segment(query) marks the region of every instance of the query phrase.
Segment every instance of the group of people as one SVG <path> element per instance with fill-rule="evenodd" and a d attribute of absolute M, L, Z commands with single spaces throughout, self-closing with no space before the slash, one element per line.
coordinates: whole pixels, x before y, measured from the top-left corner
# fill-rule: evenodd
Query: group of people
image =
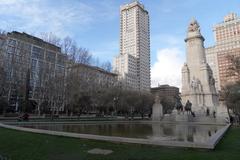
<path fill-rule="evenodd" d="M 208 107 L 206 111 L 206 116 L 210 116 L 210 111 Z M 214 109 L 213 113 L 212 113 L 214 118 L 216 118 L 216 111 Z"/>
<path fill-rule="evenodd" d="M 230 123 L 238 125 L 240 125 L 240 115 L 238 114 L 233 114 L 235 115 L 231 115 L 229 116 L 230 120 Z"/>

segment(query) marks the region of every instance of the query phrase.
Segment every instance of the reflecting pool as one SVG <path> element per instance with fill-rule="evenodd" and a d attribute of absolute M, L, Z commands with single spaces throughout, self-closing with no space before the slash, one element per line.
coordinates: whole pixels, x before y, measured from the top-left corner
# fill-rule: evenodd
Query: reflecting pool
<path fill-rule="evenodd" d="M 123 122 L 113 122 L 109 123 L 105 122 L 97 122 L 95 123 L 71 123 L 66 124 L 62 123 L 62 124 L 57 123 L 35 124 L 25 124 L 19 126 L 30 128 L 48 130 L 68 132 L 86 134 L 98 135 L 119 137 L 136 138 L 156 140 L 165 141 L 175 141 L 200 143 L 204 143 L 220 129 L 224 126 L 218 125 L 199 125 L 183 124 L 161 123 L 137 123 L 133 122 L 129 123 Z"/>

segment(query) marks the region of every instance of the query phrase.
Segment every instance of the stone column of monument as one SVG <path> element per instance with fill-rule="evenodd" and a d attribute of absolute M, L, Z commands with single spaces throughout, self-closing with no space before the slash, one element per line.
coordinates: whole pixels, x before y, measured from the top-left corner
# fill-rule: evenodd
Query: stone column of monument
<path fill-rule="evenodd" d="M 213 77 L 211 68 L 209 66 L 206 61 L 206 58 L 204 44 L 204 38 L 201 34 L 199 25 L 197 21 L 194 19 L 190 22 L 187 33 L 187 36 L 185 40 L 186 44 L 186 51 L 187 61 L 184 65 L 182 69 L 182 100 L 184 105 L 188 99 L 192 104 L 192 110 L 198 113 L 203 110 L 206 110 L 207 107 L 211 111 L 216 110 L 216 106 L 218 105 L 218 98 L 217 93 L 215 87 L 215 82 Z"/>
<path fill-rule="evenodd" d="M 152 120 L 155 121 L 160 121 L 163 117 L 163 107 L 161 103 L 160 102 L 159 96 L 156 96 L 155 98 L 155 102 L 152 107 Z"/>

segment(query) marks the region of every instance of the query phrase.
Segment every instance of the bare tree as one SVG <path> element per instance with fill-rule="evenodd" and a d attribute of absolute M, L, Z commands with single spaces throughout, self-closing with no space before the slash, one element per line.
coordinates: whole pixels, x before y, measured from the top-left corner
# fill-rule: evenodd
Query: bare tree
<path fill-rule="evenodd" d="M 230 78 L 233 78 L 237 81 L 223 85 L 220 94 L 220 99 L 225 101 L 228 109 L 228 113 L 232 113 L 234 114 L 230 116 L 235 116 L 235 118 L 239 120 L 235 120 L 239 122 L 240 122 L 240 100 L 239 102 L 240 96 L 240 79 L 239 81 L 240 75 L 240 57 L 238 56 L 232 55 L 228 55 L 227 58 L 231 65 L 230 66 L 227 70 L 228 70 L 228 72 L 227 76 Z M 231 111 L 233 112 L 230 112 Z"/>
<path fill-rule="evenodd" d="M 5 77 L 4 64 L 4 46 L 5 42 L 4 37 L 0 35 L 0 80 L 1 90 L 3 90 L 4 83 L 5 79 L 4 81 Z M 0 96 L 2 92 L 0 90 Z"/>
<path fill-rule="evenodd" d="M 6 65 L 7 67 L 5 68 L 8 76 L 7 85 L 7 93 L 8 91 L 7 98 L 10 105 L 15 105 L 15 110 L 18 111 L 18 109 L 23 107 L 19 105 L 25 105 L 22 103 L 25 96 L 26 89 L 25 85 L 26 85 L 25 81 L 28 68 L 29 68 L 28 64 L 27 54 L 29 54 L 30 53 L 26 51 L 27 48 L 23 42 L 18 41 L 10 39 L 8 42 L 7 47 L 6 53 L 10 53 L 6 60 Z"/>
<path fill-rule="evenodd" d="M 80 63 L 90 65 L 92 58 L 92 56 L 87 49 L 83 48 L 78 48 L 77 53 L 78 53 L 77 62 Z"/>
<path fill-rule="evenodd" d="M 5 36 L 7 33 L 5 30 L 0 29 L 0 36 Z"/>
<path fill-rule="evenodd" d="M 105 61 L 107 62 L 103 62 L 101 65 L 101 68 L 109 72 L 111 72 L 112 68 L 112 66 L 110 62 L 109 61 Z"/>
<path fill-rule="evenodd" d="M 62 51 L 64 54 L 68 55 L 70 63 L 76 64 L 77 63 L 85 64 L 90 65 L 92 61 L 92 55 L 86 48 L 78 47 L 75 41 L 69 37 L 65 37 L 61 43 Z"/>
<path fill-rule="evenodd" d="M 91 63 L 93 66 L 100 67 L 101 65 L 100 61 L 98 57 L 92 59 L 92 63 Z"/>
<path fill-rule="evenodd" d="M 232 65 L 228 68 L 229 72 L 228 75 L 229 77 L 234 76 L 238 76 L 239 78 L 240 74 L 240 58 L 239 56 L 229 55 L 227 58 L 230 62 Z"/>
<path fill-rule="evenodd" d="M 4 58 L 5 52 L 4 54 L 5 50 L 5 47 L 4 47 L 6 43 L 6 38 L 4 32 L 5 31 L 0 30 L 0 88 L 1 86 L 0 91 L 0 96 L 3 96 L 4 94 L 4 92 L 5 88 L 4 90 L 6 83 L 6 73 L 4 69 L 5 60 Z"/>
<path fill-rule="evenodd" d="M 6 97 L 7 84 L 6 77 L 6 73 L 4 69 L 4 50 L 5 52 L 4 47 L 6 40 L 5 42 L 4 33 L 3 35 L 1 31 L 0 32 L 0 114 L 2 113 L 4 114 L 6 110 L 7 105 L 8 105 Z"/>
<path fill-rule="evenodd" d="M 230 109 L 235 116 L 236 120 L 236 122 L 240 123 L 240 83 L 239 81 L 233 84 L 229 84 L 223 87 L 221 94 L 222 94 L 221 96 L 226 101 L 227 109 L 228 107 L 228 111 L 230 114 Z M 231 116 L 233 116 L 232 114 Z"/>
<path fill-rule="evenodd" d="M 65 80 L 65 105 L 67 113 L 68 114 L 70 112 L 72 116 L 73 110 L 74 104 L 75 104 L 81 92 L 80 87 L 81 83 L 78 77 L 79 75 L 74 71 L 70 68 L 68 68 L 67 74 Z"/>
<path fill-rule="evenodd" d="M 49 33 L 41 33 L 40 38 L 49 43 L 60 47 L 61 45 L 61 38 L 60 38 L 51 32 Z"/>
<path fill-rule="evenodd" d="M 76 46 L 76 42 L 74 40 L 67 36 L 67 37 L 64 38 L 61 44 L 61 48 L 63 53 L 67 55 L 70 55 L 72 51 L 72 47 L 75 46 Z"/>

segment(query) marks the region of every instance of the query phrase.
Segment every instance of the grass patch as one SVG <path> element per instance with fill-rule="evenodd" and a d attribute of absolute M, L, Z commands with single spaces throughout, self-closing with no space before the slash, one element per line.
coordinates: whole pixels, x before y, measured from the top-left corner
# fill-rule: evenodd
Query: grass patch
<path fill-rule="evenodd" d="M 233 160 L 240 159 L 240 127 L 231 127 L 230 129 L 214 150 L 205 150 L 185 148 L 173 148 L 154 146 L 146 145 L 128 144 L 112 143 L 108 142 L 91 140 L 70 138 L 64 137 L 45 135 L 23 132 L 1 128 L 0 129 L 0 155 L 9 159 L 14 160 L 80 160 L 84 159 L 91 160 L 99 159 L 106 160 L 152 160 L 159 159 L 170 160 L 174 159 L 185 160 L 200 160 L 204 159 L 209 160 Z M 87 151 L 94 148 L 97 148 L 113 150 L 113 153 L 109 155 L 92 155 L 87 153 Z"/>

